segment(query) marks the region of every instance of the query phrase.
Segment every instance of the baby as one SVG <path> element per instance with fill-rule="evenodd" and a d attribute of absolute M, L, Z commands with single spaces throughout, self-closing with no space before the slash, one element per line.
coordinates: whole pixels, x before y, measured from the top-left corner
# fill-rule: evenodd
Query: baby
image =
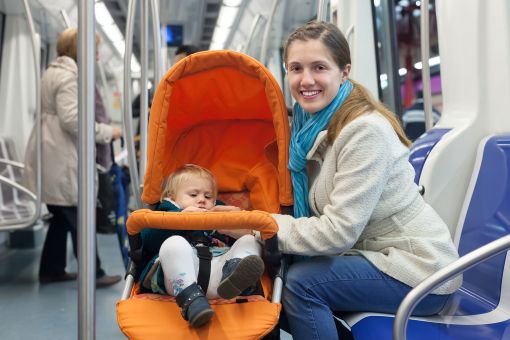
<path fill-rule="evenodd" d="M 163 280 L 157 278 L 162 275 L 147 275 L 143 281 L 154 292 L 175 296 L 182 315 L 192 327 L 200 327 L 209 321 L 214 313 L 207 298 L 216 298 L 231 299 L 239 295 L 249 295 L 254 289 L 264 270 L 264 264 L 261 258 L 261 246 L 256 239 L 252 230 L 243 229 L 228 232 L 240 236 L 236 239 L 215 231 L 165 231 L 150 228 L 143 234 L 144 242 L 153 242 L 157 238 L 162 239 L 161 233 L 168 233 L 163 241 L 159 250 L 159 266 L 155 271 L 162 271 Z M 234 206 L 216 205 L 217 191 L 216 182 L 211 172 L 197 165 L 188 164 L 179 168 L 170 175 L 163 193 L 161 202 L 155 210 L 166 211 L 198 212 L 213 211 L 239 211 L 240 209 Z M 199 259 L 196 249 L 206 247 L 212 255 L 208 287 L 201 287 L 197 282 L 199 271 Z"/>

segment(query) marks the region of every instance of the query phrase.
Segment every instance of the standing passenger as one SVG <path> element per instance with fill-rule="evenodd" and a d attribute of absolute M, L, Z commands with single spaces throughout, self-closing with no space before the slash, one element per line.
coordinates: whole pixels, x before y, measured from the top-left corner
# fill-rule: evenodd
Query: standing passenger
<path fill-rule="evenodd" d="M 74 254 L 77 258 L 78 196 L 78 79 L 77 52 L 78 29 L 70 28 L 63 31 L 59 36 L 57 42 L 57 52 L 58 56 L 49 66 L 43 75 L 41 82 L 42 141 L 42 200 L 47 206 L 52 215 L 42 252 L 39 273 L 39 283 L 47 283 L 72 280 L 76 279 L 76 273 L 69 273 L 65 272 L 67 253 L 67 232 L 71 233 Z M 26 151 L 26 175 L 27 185 L 32 191 L 35 187 L 36 142 L 33 130 Z M 121 138 L 122 130 L 103 123 L 95 123 L 95 142 L 106 144 L 113 139 Z M 115 284 L 121 280 L 120 275 L 108 276 L 102 268 L 96 247 L 96 284 L 98 288 Z M 100 41 L 96 35 L 96 44 Z"/>
<path fill-rule="evenodd" d="M 193 45 L 182 45 L 177 48 L 175 55 L 174 63 L 176 63 L 182 59 L 194 53 L 201 51 L 199 48 Z"/>

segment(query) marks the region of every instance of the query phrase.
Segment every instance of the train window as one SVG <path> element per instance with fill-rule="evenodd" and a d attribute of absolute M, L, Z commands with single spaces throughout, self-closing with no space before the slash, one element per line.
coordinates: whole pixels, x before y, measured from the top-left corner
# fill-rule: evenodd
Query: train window
<path fill-rule="evenodd" d="M 414 109 L 422 102 L 421 94 L 422 90 L 421 70 L 422 66 L 420 40 L 420 1 L 408 0 L 373 0 L 378 64 L 380 98 L 396 113 L 401 117 L 407 110 Z M 441 112 L 442 104 L 439 58 L 438 36 L 435 12 L 435 1 L 431 0 L 429 4 L 430 30 L 430 57 L 429 64 L 431 68 L 431 78 L 432 102 L 436 112 Z"/>

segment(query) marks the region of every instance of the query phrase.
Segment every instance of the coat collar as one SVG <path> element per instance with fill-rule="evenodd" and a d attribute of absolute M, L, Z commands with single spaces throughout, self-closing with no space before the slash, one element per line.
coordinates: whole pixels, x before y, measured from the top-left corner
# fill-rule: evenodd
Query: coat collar
<path fill-rule="evenodd" d="M 59 57 L 58 57 L 50 63 L 49 67 L 55 67 L 65 69 L 72 72 L 76 74 L 78 74 L 78 67 L 76 62 L 71 58 L 67 56 L 61 56 Z"/>
<path fill-rule="evenodd" d="M 311 160 L 318 149 L 323 146 L 327 146 L 327 130 L 324 130 L 320 132 L 319 133 L 313 144 L 306 157 L 309 160 Z"/>

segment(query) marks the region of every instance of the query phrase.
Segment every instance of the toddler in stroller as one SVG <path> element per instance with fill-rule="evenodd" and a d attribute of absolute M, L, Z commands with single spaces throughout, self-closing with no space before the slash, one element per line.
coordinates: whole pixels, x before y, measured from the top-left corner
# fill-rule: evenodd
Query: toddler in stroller
<path fill-rule="evenodd" d="M 157 247 L 163 237 L 169 236 L 161 245 L 159 252 L 143 272 L 141 276 L 142 287 L 148 289 L 152 292 L 166 294 L 175 296 L 183 317 L 193 327 L 199 327 L 207 323 L 214 313 L 209 304 L 207 298 L 216 298 L 231 299 L 241 294 L 250 295 L 255 291 L 256 285 L 264 270 L 264 264 L 261 258 L 261 247 L 251 230 L 238 230 L 241 235 L 237 240 L 216 231 L 181 231 L 146 229 L 142 231 L 142 242 Z M 161 201 L 156 210 L 165 211 L 201 212 L 208 211 L 241 211 L 238 207 L 223 205 L 216 205 L 217 192 L 215 179 L 209 171 L 197 165 L 185 164 L 172 173 L 166 184 Z"/>
<path fill-rule="evenodd" d="M 287 168 L 290 130 L 285 102 L 279 86 L 268 70 L 253 58 L 233 51 L 205 51 L 193 54 L 176 63 L 165 75 L 156 89 L 151 108 L 148 134 L 147 167 L 145 174 L 142 201 L 149 206 L 156 207 L 160 204 L 165 180 L 183 164 L 196 164 L 209 170 L 217 181 L 218 200 L 239 207 L 242 211 L 209 211 L 205 212 L 137 210 L 130 215 L 127 222 L 132 263 L 123 297 L 117 304 L 117 321 L 123 333 L 131 339 L 258 339 L 273 334 L 280 335 L 277 326 L 280 310 L 281 280 L 273 287 L 271 279 L 267 273 L 271 266 L 267 262 L 272 256 L 265 256 L 266 269 L 255 292 L 248 296 L 238 296 L 229 300 L 218 298 L 208 299 L 214 315 L 203 327 L 193 328 L 179 315 L 181 309 L 173 296 L 152 293 L 142 286 L 146 280 L 139 281 L 140 272 L 160 249 L 144 242 L 142 236 L 147 228 L 175 230 L 217 230 L 227 235 L 244 228 L 260 232 L 257 236 L 267 244 L 278 245 L 274 238 L 278 226 L 270 214 L 282 212 L 282 207 L 293 205 L 290 174 Z"/>

